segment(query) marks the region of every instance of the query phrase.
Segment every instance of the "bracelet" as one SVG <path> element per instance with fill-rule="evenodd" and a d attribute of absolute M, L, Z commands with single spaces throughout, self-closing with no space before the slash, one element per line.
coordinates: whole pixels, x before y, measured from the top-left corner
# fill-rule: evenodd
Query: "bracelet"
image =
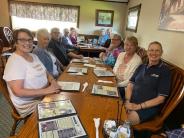
<path fill-rule="evenodd" d="M 143 109 L 141 104 L 140 103 L 141 109 Z"/>
<path fill-rule="evenodd" d="M 130 99 L 125 99 L 125 102 L 130 102 Z"/>

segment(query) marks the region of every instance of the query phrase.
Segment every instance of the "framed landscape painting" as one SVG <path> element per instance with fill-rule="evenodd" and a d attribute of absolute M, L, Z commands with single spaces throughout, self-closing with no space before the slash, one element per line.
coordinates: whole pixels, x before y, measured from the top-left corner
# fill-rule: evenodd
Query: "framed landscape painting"
<path fill-rule="evenodd" d="M 96 26 L 99 26 L 112 27 L 113 25 L 114 11 L 110 10 L 96 10 Z"/>
<path fill-rule="evenodd" d="M 160 14 L 159 27 L 159 29 L 167 30 L 178 31 L 184 31 L 184 0 L 163 0 L 162 6 Z"/>
<path fill-rule="evenodd" d="M 126 30 L 132 31 L 133 32 L 137 32 L 137 30 L 139 18 L 141 8 L 141 4 L 138 5 L 130 8 L 129 7 L 127 21 Z"/>

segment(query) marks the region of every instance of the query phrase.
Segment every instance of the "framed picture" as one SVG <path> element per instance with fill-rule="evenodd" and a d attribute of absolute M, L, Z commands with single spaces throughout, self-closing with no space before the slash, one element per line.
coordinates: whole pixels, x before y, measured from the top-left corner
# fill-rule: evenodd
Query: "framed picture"
<path fill-rule="evenodd" d="M 137 32 L 137 29 L 139 18 L 141 7 L 141 5 L 141 4 L 134 7 L 129 8 L 128 13 L 127 21 L 126 30 L 132 31 L 133 32 Z"/>
<path fill-rule="evenodd" d="M 96 26 L 100 26 L 111 27 L 113 26 L 113 23 L 114 11 L 110 10 L 96 10 Z"/>
<path fill-rule="evenodd" d="M 160 16 L 159 25 L 159 29 L 167 30 L 178 31 L 184 31 L 184 1 L 182 0 L 163 0 Z"/>

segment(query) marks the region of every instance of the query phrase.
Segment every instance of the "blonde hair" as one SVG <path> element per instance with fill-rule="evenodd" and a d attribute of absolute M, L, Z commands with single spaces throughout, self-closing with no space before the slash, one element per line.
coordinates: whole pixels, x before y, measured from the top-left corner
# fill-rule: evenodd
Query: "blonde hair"
<path fill-rule="evenodd" d="M 129 36 L 125 38 L 125 41 L 128 41 L 131 42 L 137 49 L 138 45 L 138 41 L 136 37 L 134 36 Z"/>

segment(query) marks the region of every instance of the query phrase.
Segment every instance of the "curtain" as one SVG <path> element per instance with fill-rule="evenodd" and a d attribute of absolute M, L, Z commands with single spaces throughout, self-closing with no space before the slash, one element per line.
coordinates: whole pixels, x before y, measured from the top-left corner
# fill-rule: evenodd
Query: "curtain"
<path fill-rule="evenodd" d="M 77 22 L 78 16 L 79 7 L 69 6 L 55 5 L 49 4 L 51 5 L 45 4 L 40 4 L 20 2 L 10 2 L 10 12 L 11 16 L 15 16 L 19 17 L 35 19 L 42 20 L 53 20 L 57 21 L 72 22 Z"/>

